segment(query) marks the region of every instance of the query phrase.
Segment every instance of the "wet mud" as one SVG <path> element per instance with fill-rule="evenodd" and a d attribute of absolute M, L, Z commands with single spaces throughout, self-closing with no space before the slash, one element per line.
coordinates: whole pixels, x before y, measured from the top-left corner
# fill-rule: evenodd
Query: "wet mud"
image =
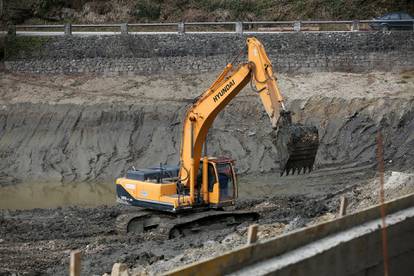
<path fill-rule="evenodd" d="M 199 259 L 209 257 L 245 244 L 248 222 L 235 226 L 205 231 L 184 237 L 167 240 L 149 231 L 143 234 L 117 235 L 115 228 L 115 219 L 120 214 L 136 211 L 134 207 L 120 206 L 102 206 L 92 208 L 78 207 L 69 207 L 46 209 L 16 210 L 0 210 L 0 261 L 3 265 L 0 272 L 9 275 L 17 272 L 22 275 L 26 273 L 54 275 L 67 275 L 70 249 L 81 249 L 83 254 L 82 271 L 86 275 L 99 275 L 110 272 L 113 262 L 124 262 L 133 270 L 156 274 Z M 345 171 L 331 171 L 319 174 L 293 176 L 282 178 L 275 174 L 240 179 L 240 199 L 235 208 L 239 210 L 248 210 L 259 212 L 260 217 L 257 223 L 261 225 L 261 237 L 266 238 L 302 227 L 336 212 L 338 208 L 339 196 L 344 193 L 349 192 L 370 182 L 375 173 L 371 168 Z"/>

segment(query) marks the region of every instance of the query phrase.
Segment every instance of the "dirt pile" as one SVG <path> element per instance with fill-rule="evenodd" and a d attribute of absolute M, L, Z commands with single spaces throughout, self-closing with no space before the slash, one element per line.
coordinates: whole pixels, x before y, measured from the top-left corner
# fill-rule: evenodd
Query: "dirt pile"
<path fill-rule="evenodd" d="M 373 181 L 369 182 L 368 184 L 354 189 L 346 193 L 344 195 L 352 200 L 349 205 L 348 209 L 352 211 L 369 207 L 369 206 L 380 203 L 380 189 L 379 176 Z M 406 195 L 414 191 L 414 174 L 412 173 L 392 171 L 387 171 L 384 176 L 384 195 L 386 199 Z"/>

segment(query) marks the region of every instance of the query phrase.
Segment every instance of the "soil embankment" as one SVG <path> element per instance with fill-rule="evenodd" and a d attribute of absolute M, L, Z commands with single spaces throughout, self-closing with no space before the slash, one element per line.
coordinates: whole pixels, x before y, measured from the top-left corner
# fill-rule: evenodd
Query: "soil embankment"
<path fill-rule="evenodd" d="M 2 77 L 1 84 L 4 89 L 0 113 L 0 152 L 1 168 L 0 183 L 6 185 L 11 183 L 49 181 L 54 182 L 93 181 L 97 180 L 112 181 L 130 167 L 149 167 L 160 163 L 178 164 L 182 117 L 186 108 L 197 94 L 201 93 L 201 87 L 207 88 L 214 76 L 210 74 L 205 81 L 202 75 L 175 78 L 171 77 L 111 78 L 100 80 L 96 78 L 77 78 L 44 80 L 40 77 L 23 81 L 22 76 L 11 75 Z M 366 79 L 356 74 L 320 73 L 315 75 L 282 76 L 280 82 L 296 121 L 318 126 L 321 142 L 316 161 L 317 168 L 337 166 L 357 166 L 373 164 L 375 157 L 375 135 L 381 129 L 385 140 L 385 159 L 392 168 L 406 169 L 414 159 L 412 149 L 414 145 L 414 114 L 413 79 L 411 75 L 369 74 Z M 272 142 L 270 124 L 259 100 L 248 88 L 218 116 L 208 138 L 210 154 L 230 156 L 237 160 L 237 168 L 240 174 L 250 174 L 278 171 L 277 152 Z M 351 83 L 340 84 L 329 81 L 329 75 L 338 80 Z M 365 87 L 357 87 L 358 83 L 367 82 Z M 14 82 L 20 77 L 23 83 Z"/>

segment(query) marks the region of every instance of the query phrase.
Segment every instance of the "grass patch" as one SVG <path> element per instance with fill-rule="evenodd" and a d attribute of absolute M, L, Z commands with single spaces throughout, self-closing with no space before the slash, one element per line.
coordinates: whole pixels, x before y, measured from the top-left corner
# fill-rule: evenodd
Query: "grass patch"
<path fill-rule="evenodd" d="M 42 49 L 44 44 L 51 39 L 47 37 L 40 37 L 20 36 L 22 37 L 16 36 L 7 36 L 5 40 L 4 52 L 4 56 L 6 60 L 12 60 L 26 58 L 34 57 L 39 55 Z"/>

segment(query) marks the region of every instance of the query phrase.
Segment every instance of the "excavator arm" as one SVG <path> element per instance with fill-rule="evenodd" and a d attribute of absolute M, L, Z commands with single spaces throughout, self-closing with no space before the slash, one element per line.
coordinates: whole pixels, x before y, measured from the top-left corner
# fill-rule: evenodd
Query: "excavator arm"
<path fill-rule="evenodd" d="M 254 89 L 258 94 L 270 119 L 273 128 L 278 131 L 283 126 L 291 124 L 290 113 L 287 111 L 283 102 L 283 98 L 278 88 L 273 72 L 272 65 L 266 53 L 262 44 L 255 38 L 247 38 L 248 62 L 240 64 L 237 68 L 233 68 L 233 64 L 228 64 L 209 89 L 206 90 L 186 112 L 183 128 L 181 148 L 181 155 L 180 178 L 182 183 L 190 189 L 190 198 L 194 199 L 194 195 L 195 183 L 201 160 L 203 147 L 208 131 L 219 112 L 251 81 L 255 88 Z M 281 161 L 282 172 L 286 170 L 287 165 L 289 174 L 291 167 L 295 168 L 293 163 L 289 161 L 289 144 L 294 144 L 298 142 L 291 138 L 292 133 L 286 132 L 280 132 L 281 139 L 285 145 L 279 145 L 278 151 L 286 160 Z M 316 153 L 318 136 L 317 129 L 315 138 L 315 127 L 312 131 L 312 140 L 311 142 L 314 153 L 311 162 L 313 164 Z M 306 164 L 302 162 L 303 156 L 299 156 L 299 162 L 301 166 L 304 164 L 311 170 L 310 163 L 306 160 Z"/>

